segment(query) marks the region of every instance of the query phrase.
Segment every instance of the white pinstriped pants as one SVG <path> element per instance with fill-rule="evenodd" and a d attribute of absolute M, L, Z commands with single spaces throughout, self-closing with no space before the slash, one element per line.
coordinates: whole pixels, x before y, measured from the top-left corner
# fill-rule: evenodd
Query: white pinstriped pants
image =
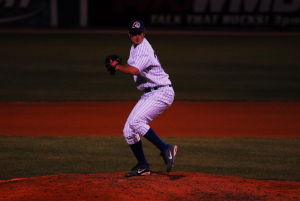
<path fill-rule="evenodd" d="M 162 113 L 169 107 L 170 107 L 173 102 L 175 94 L 173 88 L 168 86 L 164 86 L 150 92 L 143 94 L 140 99 L 134 107 L 129 116 L 125 124 L 123 131 L 124 136 L 126 141 L 129 145 L 134 144 L 140 140 L 140 136 L 144 136 L 151 127 L 147 124 L 156 118 L 156 117 Z"/>

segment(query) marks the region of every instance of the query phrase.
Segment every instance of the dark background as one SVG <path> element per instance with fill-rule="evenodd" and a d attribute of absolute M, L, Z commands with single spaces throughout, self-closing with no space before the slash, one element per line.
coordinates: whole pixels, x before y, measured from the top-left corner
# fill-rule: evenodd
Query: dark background
<path fill-rule="evenodd" d="M 126 61 L 129 53 L 130 43 L 126 32 L 128 21 L 133 18 L 142 18 L 146 25 L 147 38 L 157 53 L 166 71 L 171 77 L 176 93 L 176 100 L 213 101 L 287 101 L 300 100 L 300 35 L 298 31 L 300 20 L 300 0 L 221 0 L 217 1 L 191 0 L 184 1 L 178 0 L 117 0 L 109 1 L 87 0 L 17 0 L 13 1 L 3 0 L 0 4 L 0 101 L 92 101 L 115 100 L 137 100 L 139 95 L 130 76 L 118 74 L 114 77 L 109 76 L 104 68 L 103 59 L 110 54 L 118 54 Z M 274 24 L 274 19 L 284 19 L 283 24 Z M 86 13 L 80 12 L 85 4 L 88 8 Z M 206 7 L 202 9 L 198 5 L 207 1 Z M 83 17 L 87 17 L 85 23 L 79 23 Z M 239 6 L 234 6 L 233 2 L 240 2 Z M 280 2 L 283 7 L 276 7 Z"/>
<path fill-rule="evenodd" d="M 123 27 L 127 25 L 128 21 L 132 19 L 137 18 L 144 20 L 147 25 L 153 28 L 205 30 L 232 30 L 236 31 L 241 30 L 270 31 L 299 31 L 300 23 L 300 0 L 221 0 L 217 1 L 207 0 L 146 0 L 142 1 L 138 0 L 114 0 L 110 1 L 88 0 L 29 0 L 27 5 L 24 7 L 24 0 L 4 0 L 0 2 L 0 28 L 14 27 L 59 28 L 91 28 L 95 29 Z M 88 20 L 84 25 L 80 25 L 79 20 L 82 15 L 86 16 Z M 88 8 L 84 15 L 80 11 L 81 3 L 86 4 Z M 50 22 L 54 15 L 58 18 L 58 24 L 54 25 Z M 57 10 L 57 15 L 50 11 Z M 11 20 L 7 21 L 8 17 Z"/>

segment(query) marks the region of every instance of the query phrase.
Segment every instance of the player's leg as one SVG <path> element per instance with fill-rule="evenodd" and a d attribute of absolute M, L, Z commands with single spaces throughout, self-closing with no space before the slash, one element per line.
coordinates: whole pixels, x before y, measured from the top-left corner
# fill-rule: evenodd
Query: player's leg
<path fill-rule="evenodd" d="M 158 136 L 154 130 L 150 127 L 146 134 L 145 133 L 144 137 L 158 148 L 161 152 L 167 149 L 168 147 L 168 145 Z"/>
<path fill-rule="evenodd" d="M 127 122 L 127 127 L 131 129 L 133 133 L 138 133 L 143 136 L 156 146 L 161 152 L 161 154 L 167 166 L 167 171 L 170 171 L 173 165 L 175 157 L 177 150 L 177 146 L 169 145 L 164 142 L 159 137 L 151 127 L 147 124 L 151 121 L 154 120 L 157 116 L 163 112 L 172 104 L 174 97 L 174 93 L 173 89 L 168 88 L 165 89 L 145 94 L 136 106 L 130 115 Z"/>
<path fill-rule="evenodd" d="M 153 143 L 156 147 L 162 151 L 167 150 L 167 145 L 163 142 L 152 128 L 150 128 L 149 123 L 162 113 L 168 108 L 170 107 L 173 102 L 174 98 L 174 93 L 173 89 L 169 87 L 163 88 L 143 95 L 141 100 L 137 106 L 136 111 L 132 113 L 130 119 L 128 123 L 130 128 L 139 134 L 143 136 L 148 140 Z"/>
<path fill-rule="evenodd" d="M 174 164 L 175 158 L 175 157 L 177 153 L 178 146 L 176 145 L 165 144 L 158 136 L 154 131 L 151 127 L 146 134 L 143 136 L 155 145 L 161 151 L 161 155 L 164 161 L 167 166 L 167 172 L 170 172 Z"/>
<path fill-rule="evenodd" d="M 145 156 L 141 139 L 139 135 L 139 134 L 134 133 L 136 132 L 131 128 L 130 129 L 130 124 L 131 120 L 134 115 L 138 110 L 140 104 L 142 104 L 143 100 L 141 99 L 135 106 L 131 112 L 125 124 L 125 126 L 123 130 L 124 137 L 131 150 L 137 161 L 137 165 L 134 166 L 130 171 L 125 174 L 126 177 L 136 176 L 143 175 L 149 175 L 150 173 L 150 166 Z"/>
<path fill-rule="evenodd" d="M 146 159 L 144 154 L 142 145 L 142 141 L 141 140 L 135 143 L 136 144 L 129 145 L 132 151 L 138 162 L 130 171 L 125 174 L 126 177 L 139 176 L 150 175 L 150 166 Z"/>

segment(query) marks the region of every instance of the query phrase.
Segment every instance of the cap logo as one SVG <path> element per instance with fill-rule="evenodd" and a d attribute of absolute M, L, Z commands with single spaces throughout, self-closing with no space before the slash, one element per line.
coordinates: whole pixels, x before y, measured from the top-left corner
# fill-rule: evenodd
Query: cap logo
<path fill-rule="evenodd" d="M 137 21 L 133 23 L 132 28 L 138 28 L 139 29 L 141 27 L 140 22 Z"/>

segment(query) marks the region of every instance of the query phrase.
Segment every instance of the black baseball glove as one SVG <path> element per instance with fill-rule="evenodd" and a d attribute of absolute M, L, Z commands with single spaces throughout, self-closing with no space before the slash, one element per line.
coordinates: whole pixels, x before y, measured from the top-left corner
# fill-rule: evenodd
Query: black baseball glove
<path fill-rule="evenodd" d="M 105 66 L 108 72 L 112 75 L 114 75 L 116 73 L 116 69 L 115 68 L 117 64 L 121 64 L 122 62 L 122 60 L 120 56 L 116 55 L 110 55 L 106 57 L 105 60 Z"/>

